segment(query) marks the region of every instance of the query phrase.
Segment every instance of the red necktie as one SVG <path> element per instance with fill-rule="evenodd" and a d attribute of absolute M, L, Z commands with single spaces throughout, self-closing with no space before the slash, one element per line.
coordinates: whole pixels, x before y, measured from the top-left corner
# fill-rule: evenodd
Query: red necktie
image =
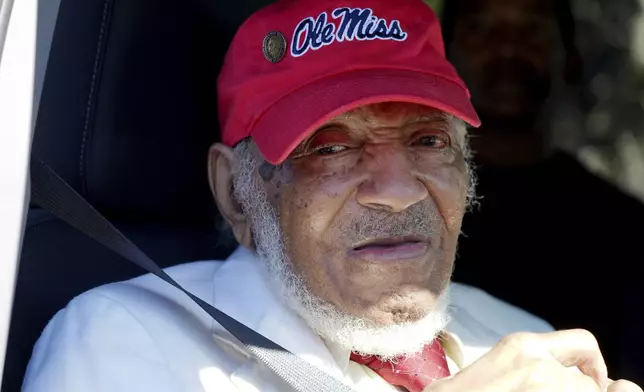
<path fill-rule="evenodd" d="M 350 359 L 355 362 L 367 366 L 392 385 L 405 388 L 410 392 L 422 392 L 424 388 L 436 380 L 450 375 L 446 357 L 442 347 L 438 339 L 435 339 L 432 343 L 425 346 L 422 353 L 416 356 L 400 358 L 392 362 L 384 362 L 375 356 L 363 356 L 352 353 Z"/>

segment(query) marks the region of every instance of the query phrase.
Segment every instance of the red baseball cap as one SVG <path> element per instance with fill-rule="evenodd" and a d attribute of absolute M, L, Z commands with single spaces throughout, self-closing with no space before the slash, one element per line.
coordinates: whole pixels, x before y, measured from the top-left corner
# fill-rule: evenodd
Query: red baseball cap
<path fill-rule="evenodd" d="M 219 113 L 223 143 L 232 146 L 251 136 L 268 162 L 279 165 L 309 135 L 327 121 L 338 115 L 367 104 L 394 101 L 423 104 L 454 115 L 475 127 L 480 126 L 480 121 L 470 101 L 469 91 L 452 66 L 446 59 L 439 20 L 428 5 L 421 0 L 281 0 L 255 13 L 239 29 L 228 50 L 218 82 Z"/>

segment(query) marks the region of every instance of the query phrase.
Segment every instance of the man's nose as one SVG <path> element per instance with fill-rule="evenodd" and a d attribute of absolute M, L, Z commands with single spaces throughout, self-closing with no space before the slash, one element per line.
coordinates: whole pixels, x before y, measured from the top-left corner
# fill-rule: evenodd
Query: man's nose
<path fill-rule="evenodd" d="M 368 178 L 360 185 L 356 196 L 358 203 L 369 208 L 389 211 L 395 213 L 400 212 L 421 201 L 429 196 L 429 192 L 426 186 L 421 180 L 418 172 L 405 151 L 395 151 L 389 148 L 388 151 L 383 151 L 372 154 L 362 162 L 368 172 Z"/>

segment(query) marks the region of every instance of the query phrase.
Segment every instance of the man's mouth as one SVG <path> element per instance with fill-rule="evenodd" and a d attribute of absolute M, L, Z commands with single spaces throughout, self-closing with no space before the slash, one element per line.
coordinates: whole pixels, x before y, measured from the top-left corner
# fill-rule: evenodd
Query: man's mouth
<path fill-rule="evenodd" d="M 420 258 L 427 252 L 430 244 L 428 238 L 416 237 L 391 237 L 389 238 L 383 238 L 371 239 L 359 244 L 349 252 L 350 256 L 358 257 L 373 262 L 390 262 L 403 261 Z"/>

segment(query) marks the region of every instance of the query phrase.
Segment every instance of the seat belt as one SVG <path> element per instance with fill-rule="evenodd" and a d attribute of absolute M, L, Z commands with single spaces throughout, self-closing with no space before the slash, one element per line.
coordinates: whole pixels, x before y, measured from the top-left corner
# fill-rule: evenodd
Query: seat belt
<path fill-rule="evenodd" d="M 260 334 L 247 327 L 186 290 L 167 274 L 150 258 L 95 209 L 79 194 L 40 159 L 32 155 L 31 162 L 31 200 L 69 224 L 125 258 L 180 290 L 188 296 L 200 307 L 244 345 L 252 355 L 298 392 L 355 392 L 351 388 L 322 370 L 312 365 Z"/>

